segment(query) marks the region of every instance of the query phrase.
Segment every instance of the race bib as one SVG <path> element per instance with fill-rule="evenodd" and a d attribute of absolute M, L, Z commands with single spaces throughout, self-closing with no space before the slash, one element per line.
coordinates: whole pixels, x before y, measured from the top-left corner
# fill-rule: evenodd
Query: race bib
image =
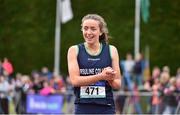
<path fill-rule="evenodd" d="M 105 88 L 104 86 L 82 86 L 80 89 L 80 98 L 105 98 L 106 97 Z"/>

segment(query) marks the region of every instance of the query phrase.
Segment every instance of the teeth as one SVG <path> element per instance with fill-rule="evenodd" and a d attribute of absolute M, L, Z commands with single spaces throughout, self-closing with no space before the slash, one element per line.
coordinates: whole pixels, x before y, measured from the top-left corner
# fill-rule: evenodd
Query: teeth
<path fill-rule="evenodd" d="M 91 35 L 87 35 L 87 38 L 93 38 L 93 36 Z"/>
<path fill-rule="evenodd" d="M 92 39 L 94 37 L 87 36 L 87 39 Z"/>

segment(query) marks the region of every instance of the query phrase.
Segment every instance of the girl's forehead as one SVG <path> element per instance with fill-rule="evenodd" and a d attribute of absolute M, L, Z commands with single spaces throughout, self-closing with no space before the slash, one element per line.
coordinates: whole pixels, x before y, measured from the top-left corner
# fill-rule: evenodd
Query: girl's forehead
<path fill-rule="evenodd" d="M 99 26 L 99 21 L 92 19 L 87 19 L 83 21 L 82 25 L 85 26 L 91 26 L 89 25 L 94 26 Z"/>

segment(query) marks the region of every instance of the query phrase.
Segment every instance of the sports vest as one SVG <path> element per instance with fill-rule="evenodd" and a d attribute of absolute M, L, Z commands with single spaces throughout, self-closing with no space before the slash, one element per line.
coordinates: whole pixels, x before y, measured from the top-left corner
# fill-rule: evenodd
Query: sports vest
<path fill-rule="evenodd" d="M 109 66 L 112 67 L 112 58 L 111 60 L 109 45 L 104 43 L 101 44 L 101 51 L 98 55 L 94 56 L 90 55 L 86 50 L 84 44 L 84 43 L 78 45 L 78 49 L 79 49 L 77 58 L 79 66 L 80 76 L 84 76 L 85 77 L 89 75 L 94 75 L 100 73 L 104 68 Z M 98 82 L 87 86 L 75 87 L 74 88 L 74 92 L 76 97 L 75 99 L 75 103 L 88 103 L 95 104 L 110 105 L 114 105 L 112 89 L 108 82 L 104 80 L 100 81 L 98 81 Z"/>

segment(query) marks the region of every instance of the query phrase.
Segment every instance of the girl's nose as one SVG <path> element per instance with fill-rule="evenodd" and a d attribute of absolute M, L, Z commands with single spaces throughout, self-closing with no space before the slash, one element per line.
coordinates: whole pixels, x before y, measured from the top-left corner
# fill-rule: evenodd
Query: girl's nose
<path fill-rule="evenodd" d="M 85 32 L 87 32 L 87 34 L 91 34 L 91 30 L 89 29 Z"/>

